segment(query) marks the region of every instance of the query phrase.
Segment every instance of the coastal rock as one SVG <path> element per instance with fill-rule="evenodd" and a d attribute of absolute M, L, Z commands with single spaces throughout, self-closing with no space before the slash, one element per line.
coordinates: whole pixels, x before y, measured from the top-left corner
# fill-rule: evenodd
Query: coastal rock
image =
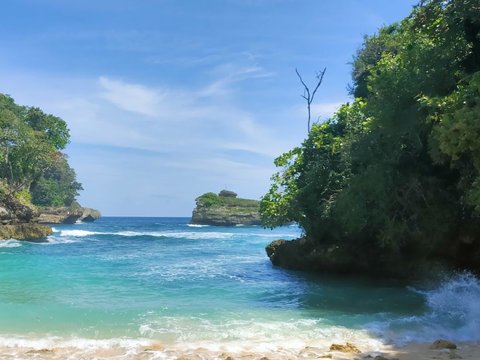
<path fill-rule="evenodd" d="M 52 229 L 45 225 L 34 223 L 22 223 L 24 224 L 6 225 L 0 225 L 0 239 L 5 239 L 28 240 L 36 240 L 44 238 L 52 234 Z"/>
<path fill-rule="evenodd" d="M 96 220 L 102 216 L 99 211 L 94 209 L 88 208 L 83 208 L 79 206 L 73 206 L 71 207 L 56 207 L 42 208 L 40 214 L 38 218 L 38 222 L 42 224 L 72 224 L 77 221 L 92 222 Z"/>
<path fill-rule="evenodd" d="M 24 204 L 12 196 L 4 194 L 4 195 L 0 202 L 0 239 L 3 240 L 9 239 L 26 240 L 34 240 L 43 238 L 51 234 L 52 230 L 47 226 L 36 223 L 35 218 L 39 213 L 35 209 Z"/>
<path fill-rule="evenodd" d="M 38 218 L 38 222 L 42 224 L 72 224 L 81 218 L 84 210 L 80 207 L 51 207 L 47 208 L 42 208 L 40 214 Z"/>
<path fill-rule="evenodd" d="M 85 222 L 93 222 L 101 217 L 101 213 L 98 210 L 90 208 L 82 208 L 83 210 L 82 216 L 79 219 L 80 221 Z"/>
<path fill-rule="evenodd" d="M 435 341 L 434 341 L 430 347 L 432 349 L 450 349 L 452 350 L 457 348 L 457 345 L 454 343 L 450 341 L 442 339 L 440 339 Z"/>
<path fill-rule="evenodd" d="M 30 221 L 33 217 L 37 215 L 36 210 L 22 203 L 14 197 L 9 195 L 5 195 L 1 200 L 0 205 L 0 220 L 2 224 L 10 224 L 25 223 Z"/>
<path fill-rule="evenodd" d="M 26 223 L 32 220 L 33 217 L 37 215 L 36 210 L 28 206 L 23 204 L 13 196 L 5 195 L 0 203 L 0 219 L 2 224 L 13 224 Z"/>
<path fill-rule="evenodd" d="M 247 225 L 261 225 L 259 210 L 259 201 L 247 199 L 237 198 L 234 192 L 226 190 L 222 190 L 218 195 L 214 193 L 207 193 L 202 195 L 196 199 L 196 208 L 193 210 L 191 223 L 193 224 L 224 226 Z"/>
<path fill-rule="evenodd" d="M 345 345 L 339 344 L 332 344 L 330 347 L 330 351 L 337 351 L 349 353 L 359 353 L 361 352 L 356 346 L 352 344 L 347 342 Z"/>
<path fill-rule="evenodd" d="M 346 246 L 339 242 L 327 242 L 323 243 L 307 237 L 304 237 L 292 240 L 275 240 L 266 246 L 265 250 L 273 265 L 292 270 L 297 270 L 316 273 L 359 274 L 378 276 L 385 276 L 406 277 L 413 272 L 409 264 L 401 263 L 396 263 L 387 257 L 383 257 L 368 248 L 364 247 L 359 242 L 358 247 Z M 368 259 L 378 259 L 375 267 Z M 377 272 L 379 268 L 383 269 L 381 273 Z M 425 267 L 425 272 L 430 268 Z M 359 254 L 364 254 L 364 256 L 359 256 Z"/>

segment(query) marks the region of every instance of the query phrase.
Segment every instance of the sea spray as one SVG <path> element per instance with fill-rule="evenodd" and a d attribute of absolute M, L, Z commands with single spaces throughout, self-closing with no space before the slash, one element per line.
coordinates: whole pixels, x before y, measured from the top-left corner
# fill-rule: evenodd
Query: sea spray
<path fill-rule="evenodd" d="M 406 316 L 368 323 L 366 327 L 374 334 L 398 345 L 403 345 L 410 342 L 430 342 L 439 338 L 444 338 L 454 341 L 480 341 L 480 280 L 471 273 L 465 272 L 448 275 L 435 286 L 429 289 L 420 289 L 410 288 L 412 292 L 419 294 L 424 298 L 426 309 L 422 314 Z"/>
<path fill-rule="evenodd" d="M 451 276 L 451 278 L 444 280 L 438 288 L 424 292 L 425 298 L 430 310 L 425 317 L 425 322 L 438 325 L 437 330 L 442 333 L 438 336 L 462 341 L 475 340 L 480 340 L 480 280 L 470 273 L 462 273 Z"/>

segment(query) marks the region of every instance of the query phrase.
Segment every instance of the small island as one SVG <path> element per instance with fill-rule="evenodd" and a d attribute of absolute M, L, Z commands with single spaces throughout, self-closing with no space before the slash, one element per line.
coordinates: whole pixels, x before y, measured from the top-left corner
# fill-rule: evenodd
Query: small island
<path fill-rule="evenodd" d="M 196 203 L 195 209 L 193 210 L 191 223 L 201 225 L 225 226 L 248 225 L 260 225 L 261 223 L 259 212 L 259 201 L 250 199 L 238 198 L 235 192 L 227 190 L 223 190 L 218 194 L 211 192 L 204 194 L 195 199 Z"/>

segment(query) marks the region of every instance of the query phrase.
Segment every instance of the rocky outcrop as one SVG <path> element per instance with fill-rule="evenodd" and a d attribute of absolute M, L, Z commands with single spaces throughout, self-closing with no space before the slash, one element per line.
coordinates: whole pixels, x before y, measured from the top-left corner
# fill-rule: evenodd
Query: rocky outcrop
<path fill-rule="evenodd" d="M 92 222 L 96 220 L 102 216 L 99 211 L 94 209 L 88 208 L 84 208 L 77 206 L 71 207 L 62 207 L 42 208 L 40 214 L 38 218 L 38 222 L 42 224 L 71 224 L 79 221 Z"/>
<path fill-rule="evenodd" d="M 413 278 L 419 274 L 436 274 L 449 269 L 469 269 L 480 276 L 479 266 L 466 267 L 464 263 L 456 263 L 456 258 L 437 257 L 423 258 L 420 262 L 417 257 L 407 255 L 402 257 L 383 253 L 372 247 L 366 245 L 360 241 L 356 244 L 328 243 L 321 243 L 305 237 L 292 240 L 276 240 L 267 245 L 265 250 L 273 265 L 292 270 L 297 270 L 315 273 L 360 274 L 378 277 Z M 451 256 L 456 256 L 454 250 Z"/>
<path fill-rule="evenodd" d="M 251 225 L 260 225 L 261 223 L 259 212 L 259 201 L 247 199 L 237 198 L 237 194 L 228 190 L 222 190 L 218 195 L 214 193 L 206 193 L 196 199 L 196 208 L 193 210 L 191 224 L 196 224 L 220 226 Z"/>
<path fill-rule="evenodd" d="M 23 224 L 5 225 L 0 225 L 0 239 L 5 239 L 28 240 L 36 240 L 44 238 L 52 234 L 52 229 L 48 226 L 36 223 L 21 223 Z"/>
<path fill-rule="evenodd" d="M 80 207 L 52 207 L 50 208 L 42 208 L 40 214 L 38 218 L 38 222 L 42 224 L 61 224 L 59 223 L 68 224 L 72 224 L 81 218 L 84 210 Z"/>
<path fill-rule="evenodd" d="M 41 239 L 53 233 L 50 227 L 38 223 L 36 218 L 38 215 L 37 211 L 33 208 L 23 204 L 14 197 L 4 194 L 0 202 L 0 239 L 34 240 Z"/>
<path fill-rule="evenodd" d="M 101 217 L 101 213 L 98 210 L 90 208 L 82 208 L 83 212 L 79 220 L 83 222 L 92 222 L 100 218 Z"/>
<path fill-rule="evenodd" d="M 298 270 L 312 272 L 341 273 L 371 273 L 379 270 L 366 260 L 374 256 L 361 257 L 357 255 L 361 252 L 357 249 L 348 248 L 344 246 L 332 244 L 320 244 L 305 237 L 293 240 L 276 240 L 270 243 L 265 249 L 267 254 L 273 265 L 293 270 Z M 391 263 L 389 267 L 390 274 L 400 272 L 395 263 Z M 385 265 L 386 259 L 377 258 L 379 268 Z M 389 275 L 389 271 L 385 270 L 385 275 Z M 363 253 L 368 250 L 362 249 Z"/>

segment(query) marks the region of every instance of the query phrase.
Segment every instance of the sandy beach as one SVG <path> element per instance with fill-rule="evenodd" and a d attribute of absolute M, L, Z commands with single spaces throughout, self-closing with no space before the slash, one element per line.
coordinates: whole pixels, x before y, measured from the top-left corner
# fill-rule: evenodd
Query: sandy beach
<path fill-rule="evenodd" d="M 294 348 L 288 348 L 266 349 L 260 352 L 241 349 L 226 349 L 222 345 L 196 348 L 194 347 L 181 349 L 173 346 L 164 346 L 159 343 L 132 347 L 120 346 L 106 347 L 106 346 L 43 348 L 39 347 L 7 346 L 0 347 L 0 359 L 114 359 L 183 359 L 202 360 L 207 359 L 230 360 L 238 359 L 247 360 L 320 359 L 349 360 L 371 359 L 376 360 L 386 360 L 455 359 L 469 359 L 476 360 L 480 359 L 480 342 L 460 342 L 455 344 L 457 349 L 442 348 L 438 349 L 433 348 L 431 343 L 412 343 L 403 347 L 391 346 L 387 345 L 381 349 L 364 349 L 358 348 L 353 344 L 335 344 L 325 348 L 309 346 L 300 349 Z"/>

